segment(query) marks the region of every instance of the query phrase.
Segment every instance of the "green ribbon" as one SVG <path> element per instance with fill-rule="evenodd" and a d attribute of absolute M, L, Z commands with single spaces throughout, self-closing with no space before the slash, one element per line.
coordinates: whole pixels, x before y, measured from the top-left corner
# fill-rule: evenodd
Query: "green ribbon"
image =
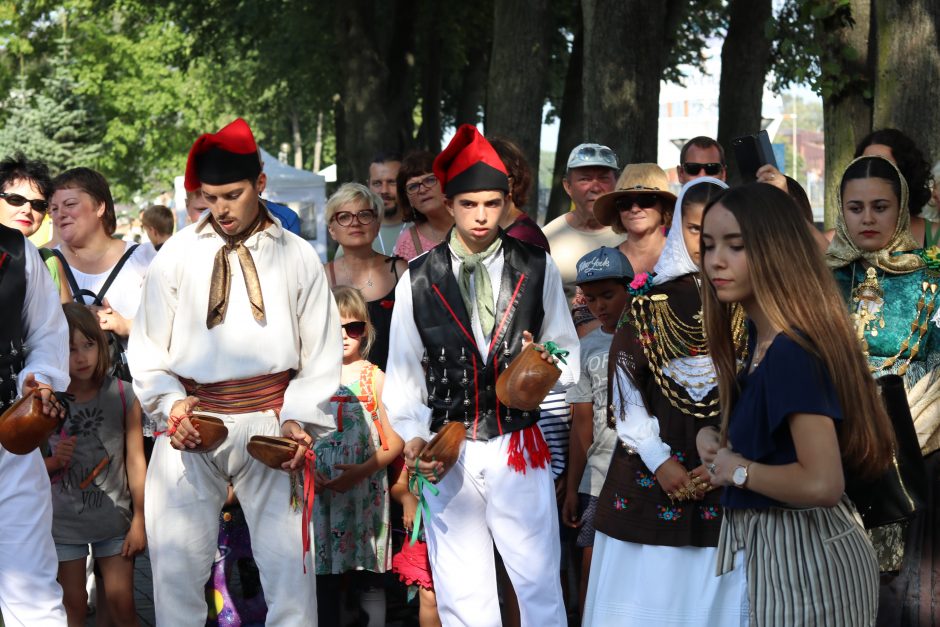
<path fill-rule="evenodd" d="M 566 364 L 567 365 L 565 358 L 569 355 L 569 351 L 560 348 L 558 345 L 551 341 L 547 341 L 542 344 L 542 350 L 549 355 Z"/>
<path fill-rule="evenodd" d="M 409 490 L 418 497 L 418 504 L 416 511 L 410 543 L 413 546 L 420 536 L 420 529 L 424 519 L 426 527 L 426 521 L 430 519 L 431 514 L 429 505 L 424 495 L 424 489 L 428 489 L 436 497 L 439 493 L 439 489 L 425 477 L 418 472 L 418 458 L 416 458 L 414 472 L 409 479 Z"/>

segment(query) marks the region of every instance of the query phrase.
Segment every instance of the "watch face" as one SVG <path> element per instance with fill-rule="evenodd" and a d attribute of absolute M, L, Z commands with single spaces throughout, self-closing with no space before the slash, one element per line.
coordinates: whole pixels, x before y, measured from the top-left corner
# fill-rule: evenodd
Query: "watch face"
<path fill-rule="evenodd" d="M 743 466 L 738 466 L 733 472 L 732 479 L 735 485 L 739 487 L 743 486 L 746 482 L 747 478 L 747 468 Z"/>

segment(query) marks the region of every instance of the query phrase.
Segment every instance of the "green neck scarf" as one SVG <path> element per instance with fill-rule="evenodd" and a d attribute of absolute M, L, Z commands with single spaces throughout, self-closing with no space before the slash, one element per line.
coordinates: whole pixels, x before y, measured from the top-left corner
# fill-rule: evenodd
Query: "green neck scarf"
<path fill-rule="evenodd" d="M 451 233 L 449 243 L 451 248 L 461 262 L 458 279 L 459 289 L 468 313 L 472 319 L 473 306 L 475 301 L 483 333 L 487 336 L 491 334 L 495 323 L 495 308 L 492 284 L 489 274 L 482 263 L 500 249 L 501 241 L 499 237 L 495 238 L 488 248 L 479 253 L 471 253 L 458 238 L 455 228 Z M 471 293 L 471 275 L 476 275 L 474 286 L 474 293 Z"/>

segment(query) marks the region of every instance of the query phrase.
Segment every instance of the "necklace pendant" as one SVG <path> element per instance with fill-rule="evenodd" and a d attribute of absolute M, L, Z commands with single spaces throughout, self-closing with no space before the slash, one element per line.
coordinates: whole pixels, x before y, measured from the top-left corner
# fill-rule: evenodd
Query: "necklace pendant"
<path fill-rule="evenodd" d="M 374 284 L 371 278 L 371 276 L 368 280 L 367 278 L 366 286 L 369 288 L 375 287 L 374 286 Z"/>

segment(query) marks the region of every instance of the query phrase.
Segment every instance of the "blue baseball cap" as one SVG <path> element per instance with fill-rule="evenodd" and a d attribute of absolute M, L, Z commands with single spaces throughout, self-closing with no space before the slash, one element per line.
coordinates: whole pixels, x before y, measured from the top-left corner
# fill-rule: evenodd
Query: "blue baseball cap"
<path fill-rule="evenodd" d="M 575 284 L 582 284 L 601 280 L 630 278 L 634 277 L 634 271 L 628 259 L 619 249 L 603 246 L 588 253 L 580 258 L 576 265 L 577 273 Z"/>

